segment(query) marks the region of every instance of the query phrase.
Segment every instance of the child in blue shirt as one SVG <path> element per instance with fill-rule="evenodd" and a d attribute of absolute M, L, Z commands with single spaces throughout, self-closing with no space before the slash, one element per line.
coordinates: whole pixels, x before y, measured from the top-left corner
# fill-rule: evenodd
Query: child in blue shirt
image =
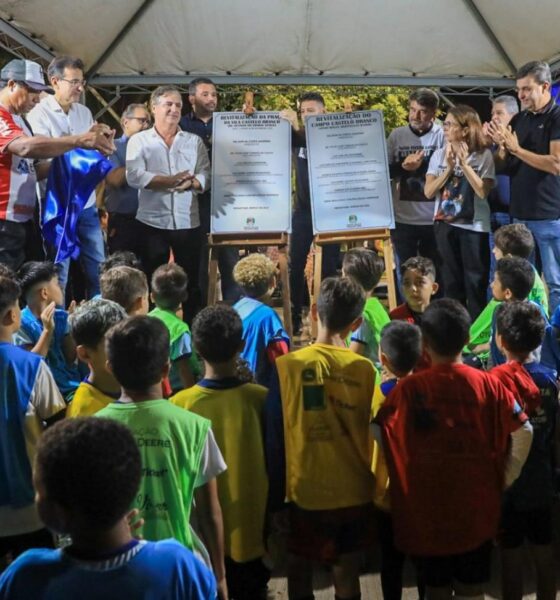
<path fill-rule="evenodd" d="M 70 402 L 81 380 L 76 360 L 76 348 L 70 333 L 68 321 L 68 312 L 62 308 L 64 296 L 59 284 L 57 269 L 51 262 L 32 261 L 24 264 L 18 273 L 23 299 L 26 305 L 21 314 L 21 326 L 14 339 L 16 344 L 44 357 L 66 402 Z"/>
<path fill-rule="evenodd" d="M 0 576 L 0 600 L 31 598 L 38 600 L 57 598 L 68 600 L 115 600 L 123 598 L 130 600 L 146 600 L 154 598 L 165 598 L 177 600 L 207 600 L 216 598 L 216 586 L 214 576 L 189 550 L 174 540 L 149 542 L 133 539 L 128 521 L 129 509 L 137 493 L 142 475 L 142 464 L 135 438 L 127 427 L 110 419 L 94 418 L 78 418 L 61 421 L 45 432 L 38 447 L 34 477 L 38 512 L 50 530 L 69 535 L 72 541 L 68 547 L 56 550 L 34 549 L 23 554 Z"/>
<path fill-rule="evenodd" d="M 276 358 L 289 352 L 289 337 L 278 315 L 268 304 L 276 285 L 276 268 L 273 262 L 264 255 L 256 253 L 249 255 L 238 262 L 233 271 L 234 278 L 243 291 L 244 295 L 233 307 L 241 317 L 243 324 L 243 339 L 245 344 L 240 357 L 246 361 L 253 372 L 257 383 L 268 388 Z"/>
<path fill-rule="evenodd" d="M 52 547 L 53 540 L 41 521 L 34 504 L 34 492 L 31 475 L 36 446 L 45 426 L 64 416 L 66 406 L 49 369 L 41 357 L 12 344 L 13 334 L 19 329 L 21 312 L 19 306 L 20 288 L 13 273 L 0 269 L 0 374 L 0 475 L 0 566 L 6 554 L 13 558 L 29 548 L 39 545 Z"/>

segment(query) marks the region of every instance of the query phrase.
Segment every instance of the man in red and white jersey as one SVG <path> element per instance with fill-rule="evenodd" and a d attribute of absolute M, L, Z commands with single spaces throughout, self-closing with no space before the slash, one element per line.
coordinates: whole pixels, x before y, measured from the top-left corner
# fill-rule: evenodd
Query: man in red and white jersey
<path fill-rule="evenodd" d="M 23 263 L 26 257 L 26 243 L 33 231 L 32 221 L 36 200 L 35 184 L 37 180 L 36 160 L 52 158 L 77 147 L 94 148 L 109 155 L 113 150 L 110 128 L 99 124 L 94 129 L 80 135 L 71 135 L 59 138 L 49 138 L 42 136 L 34 136 L 23 116 L 39 102 L 41 91 L 52 92 L 45 84 L 43 71 L 39 64 L 28 60 L 14 59 L 5 65 L 0 72 L 0 261 L 15 270 Z"/>

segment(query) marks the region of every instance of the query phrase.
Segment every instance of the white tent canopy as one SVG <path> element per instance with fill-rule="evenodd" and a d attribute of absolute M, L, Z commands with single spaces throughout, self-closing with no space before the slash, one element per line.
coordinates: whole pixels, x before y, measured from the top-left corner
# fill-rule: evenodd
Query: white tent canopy
<path fill-rule="evenodd" d="M 85 62 L 90 83 L 103 85 L 150 84 L 168 81 L 185 82 L 199 75 L 208 75 L 221 82 L 407 84 L 510 86 L 515 69 L 530 60 L 541 59 L 549 61 L 555 69 L 560 67 L 560 1 L 542 0 L 529 4 L 524 0 L 301 0 L 0 0 L 0 32 L 17 37 L 20 44 L 46 59 L 52 55 L 68 54 L 80 56 Z"/>

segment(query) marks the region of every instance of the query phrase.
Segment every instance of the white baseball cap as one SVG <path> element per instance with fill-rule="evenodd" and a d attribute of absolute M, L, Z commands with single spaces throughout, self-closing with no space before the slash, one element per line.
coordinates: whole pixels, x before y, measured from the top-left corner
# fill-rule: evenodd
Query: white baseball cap
<path fill-rule="evenodd" d="M 10 80 L 23 83 L 33 90 L 38 92 L 43 91 L 50 93 L 55 93 L 49 86 L 45 85 L 45 79 L 42 67 L 37 63 L 29 60 L 19 59 L 13 59 L 4 66 L 0 73 L 0 79 L 6 82 Z"/>

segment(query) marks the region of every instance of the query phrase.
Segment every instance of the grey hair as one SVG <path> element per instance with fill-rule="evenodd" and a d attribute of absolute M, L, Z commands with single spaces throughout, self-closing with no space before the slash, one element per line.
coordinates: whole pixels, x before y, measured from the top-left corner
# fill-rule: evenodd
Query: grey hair
<path fill-rule="evenodd" d="M 156 88 L 152 93 L 150 97 L 150 105 L 154 105 L 159 103 L 159 100 L 162 96 L 173 93 L 179 95 L 181 98 L 181 92 L 176 86 L 172 85 L 163 85 Z"/>
<path fill-rule="evenodd" d="M 80 69 L 83 73 L 85 70 L 83 61 L 79 58 L 68 56 L 60 56 L 54 58 L 49 65 L 47 71 L 48 80 L 50 80 L 54 77 L 63 77 L 65 68 Z"/>
<path fill-rule="evenodd" d="M 529 76 L 533 77 L 538 84 L 551 83 L 552 79 L 551 70 L 549 64 L 543 61 L 531 61 L 519 68 L 514 78 L 518 80 Z"/>
<path fill-rule="evenodd" d="M 69 323 L 72 335 L 76 344 L 94 348 L 103 340 L 105 335 L 109 329 L 119 322 L 127 318 L 127 314 L 124 308 L 112 300 L 97 298 L 89 301 L 77 307 L 73 313 L 69 316 Z"/>
<path fill-rule="evenodd" d="M 519 113 L 519 107 L 516 98 L 510 95 L 504 95 L 493 99 L 492 104 L 494 105 L 498 104 L 502 104 L 508 113 L 508 114 L 513 115 Z"/>
<path fill-rule="evenodd" d="M 436 111 L 439 105 L 439 97 L 436 92 L 428 88 L 419 88 L 412 91 L 409 97 L 409 102 L 415 101 L 420 105 L 426 108 Z"/>
<path fill-rule="evenodd" d="M 142 103 L 130 103 L 124 110 L 121 116 L 121 122 L 126 118 L 132 117 L 136 109 L 142 109 L 146 111 L 149 117 L 149 111 L 146 105 Z"/>

